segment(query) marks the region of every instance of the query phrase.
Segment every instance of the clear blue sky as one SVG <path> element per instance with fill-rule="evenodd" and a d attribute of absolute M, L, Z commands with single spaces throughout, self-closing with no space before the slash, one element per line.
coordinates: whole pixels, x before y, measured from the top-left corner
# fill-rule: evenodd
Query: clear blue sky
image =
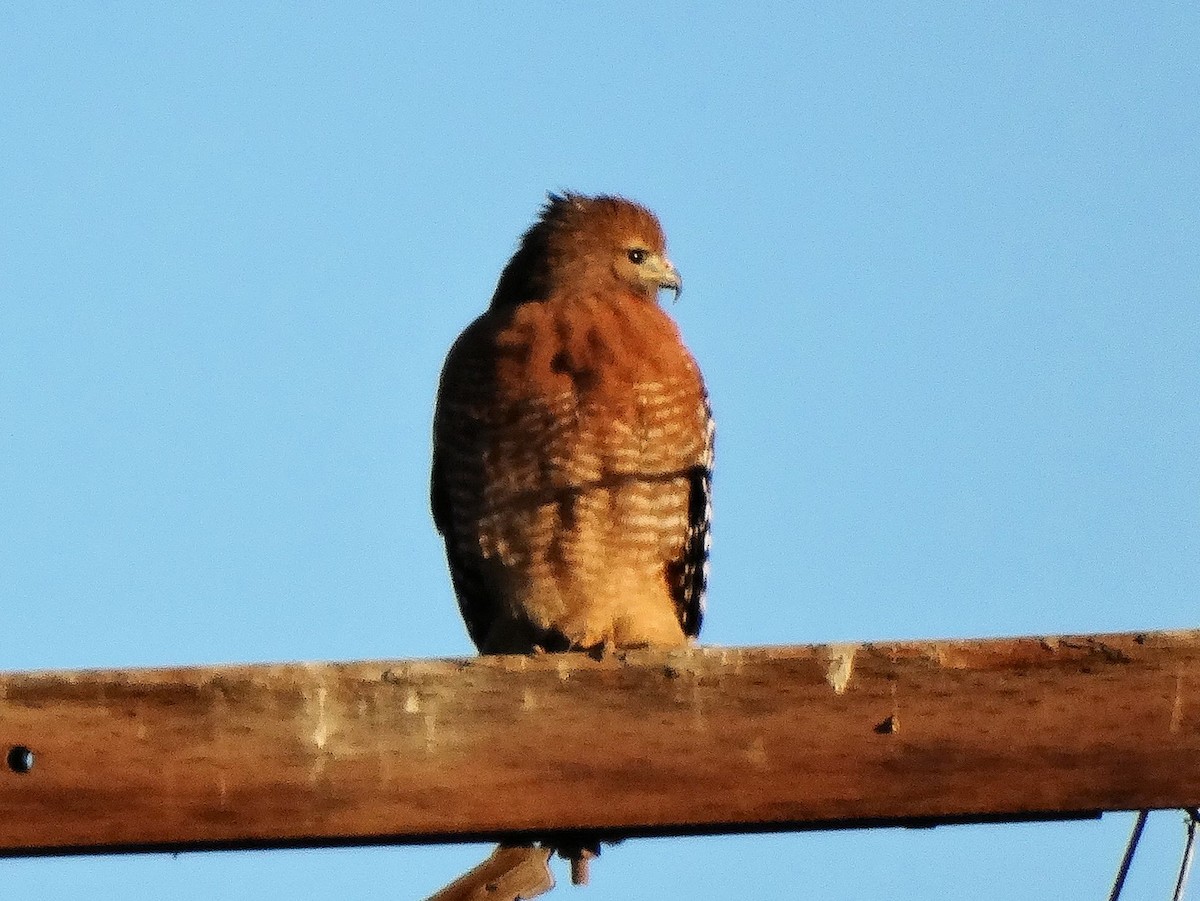
<path fill-rule="evenodd" d="M 549 188 L 625 193 L 658 211 L 688 288 L 674 311 L 707 376 L 719 426 L 713 573 L 705 643 L 731 645 L 1194 627 L 1200 622 L 1200 12 L 1194 3 L 694 4 L 532 4 L 455 10 L 448 4 L 9 4 L 0 23 L 0 670 L 445 656 L 470 654 L 426 504 L 430 414 L 440 362 L 454 335 L 486 305 L 500 269 Z M 1104 898 L 1132 817 L 1076 824 L 646 841 L 607 850 L 582 898 Z M 483 858 L 485 846 L 0 861 L 0 893 L 16 899 L 390 899 L 422 896 Z M 1126 898 L 1168 895 L 1184 834 L 1180 816 L 1153 816 Z"/>

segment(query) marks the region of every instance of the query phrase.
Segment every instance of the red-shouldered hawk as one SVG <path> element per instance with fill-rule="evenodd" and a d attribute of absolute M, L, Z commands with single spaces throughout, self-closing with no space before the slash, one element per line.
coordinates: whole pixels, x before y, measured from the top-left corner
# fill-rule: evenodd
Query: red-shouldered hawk
<path fill-rule="evenodd" d="M 442 374 L 435 413 L 431 496 L 434 521 L 444 538 L 453 584 L 470 637 L 483 654 L 685 644 L 700 630 L 707 573 L 714 429 L 701 372 L 656 297 L 662 287 L 679 293 L 682 281 L 666 254 L 663 230 L 651 211 L 620 197 L 552 194 L 501 275 L 489 308 L 462 333 L 450 351 Z"/>

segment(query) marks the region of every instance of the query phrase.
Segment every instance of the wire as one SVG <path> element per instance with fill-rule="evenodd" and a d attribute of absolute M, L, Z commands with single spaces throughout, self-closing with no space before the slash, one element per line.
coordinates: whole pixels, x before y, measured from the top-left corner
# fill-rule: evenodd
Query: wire
<path fill-rule="evenodd" d="M 1200 820 L 1200 812 L 1195 808 L 1184 808 L 1188 817 L 1187 826 L 1187 835 L 1183 857 L 1173 896 L 1173 901 L 1182 901 L 1193 858 L 1195 843 L 1195 837 L 1197 825 Z"/>
<path fill-rule="evenodd" d="M 1148 816 L 1148 810 L 1141 810 L 1138 814 L 1120 866 L 1115 879 L 1112 890 L 1109 896 L 1109 901 L 1117 901 L 1120 895 Z"/>

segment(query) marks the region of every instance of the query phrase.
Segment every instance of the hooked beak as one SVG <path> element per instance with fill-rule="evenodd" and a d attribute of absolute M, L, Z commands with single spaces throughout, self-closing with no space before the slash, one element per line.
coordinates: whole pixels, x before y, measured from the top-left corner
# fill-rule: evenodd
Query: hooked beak
<path fill-rule="evenodd" d="M 670 260 L 665 257 L 661 257 L 661 264 L 658 285 L 659 289 L 668 289 L 673 291 L 674 295 L 673 302 L 677 301 L 682 291 L 682 278 Z"/>

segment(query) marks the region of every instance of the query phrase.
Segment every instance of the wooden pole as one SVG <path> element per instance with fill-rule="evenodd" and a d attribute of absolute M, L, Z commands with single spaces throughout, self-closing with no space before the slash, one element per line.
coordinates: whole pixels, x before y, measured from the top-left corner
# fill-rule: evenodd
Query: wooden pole
<path fill-rule="evenodd" d="M 430 897 L 425 901 L 527 901 L 550 891 L 555 885 L 548 863 L 550 849 L 528 846 L 501 846 L 496 848 L 487 859 L 467 873 Z"/>
<path fill-rule="evenodd" d="M 447 660 L 0 674 L 0 853 L 19 854 L 537 838 L 564 831 L 602 836 L 703 833 L 1085 815 L 1107 810 L 1200 806 L 1200 631 L 1094 636 L 623 653 L 600 660 L 577 654 Z"/>

